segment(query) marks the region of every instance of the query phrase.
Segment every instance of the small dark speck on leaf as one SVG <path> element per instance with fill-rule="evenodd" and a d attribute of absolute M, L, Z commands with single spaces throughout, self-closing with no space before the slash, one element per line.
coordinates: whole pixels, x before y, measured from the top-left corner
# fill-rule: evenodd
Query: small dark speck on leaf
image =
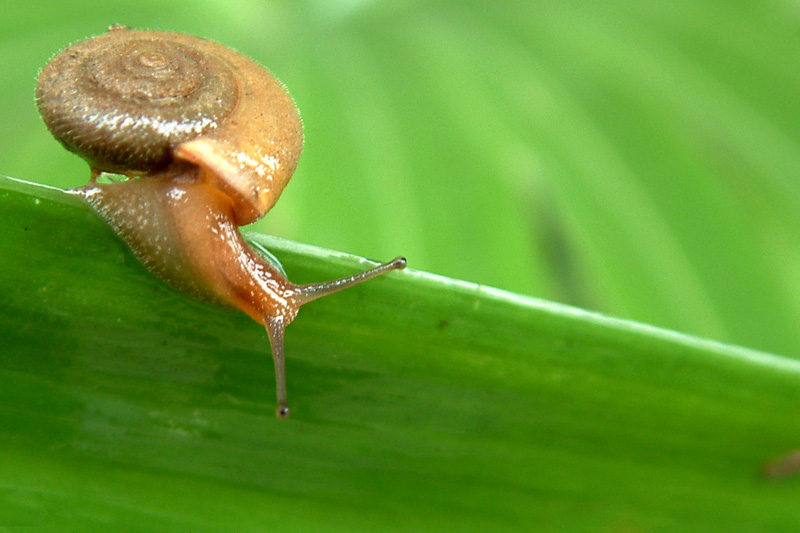
<path fill-rule="evenodd" d="M 764 477 L 771 480 L 782 479 L 797 475 L 800 471 L 800 450 L 794 450 L 767 463 L 764 467 L 762 472 Z"/>

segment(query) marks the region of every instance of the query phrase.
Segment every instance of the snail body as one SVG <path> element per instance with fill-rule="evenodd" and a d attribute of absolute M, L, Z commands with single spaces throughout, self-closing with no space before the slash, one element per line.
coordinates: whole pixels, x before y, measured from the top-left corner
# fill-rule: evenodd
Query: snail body
<path fill-rule="evenodd" d="M 37 104 L 48 129 L 68 149 L 83 157 L 92 169 L 88 185 L 74 189 L 112 227 L 144 265 L 169 284 L 202 300 L 238 308 L 267 328 L 275 365 L 279 416 L 288 416 L 283 339 L 285 330 L 303 304 L 392 270 L 406 267 L 403 257 L 347 278 L 317 284 L 295 285 L 244 241 L 237 227 L 259 220 L 273 206 L 294 172 L 302 149 L 302 127 L 296 107 L 283 86 L 270 73 L 246 57 L 219 44 L 191 36 L 166 32 L 134 30 L 117 26 L 105 34 L 70 45 L 51 60 L 40 73 L 36 94 Z M 98 183 L 95 178 L 104 171 L 136 178 L 112 183 Z"/>

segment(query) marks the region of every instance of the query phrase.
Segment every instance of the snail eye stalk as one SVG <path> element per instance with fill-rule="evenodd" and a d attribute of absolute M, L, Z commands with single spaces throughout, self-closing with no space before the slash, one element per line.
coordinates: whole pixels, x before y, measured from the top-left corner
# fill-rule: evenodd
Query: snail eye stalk
<path fill-rule="evenodd" d="M 87 161 L 92 173 L 88 185 L 74 190 L 105 220 L 144 265 L 170 285 L 208 301 L 236 307 L 267 328 L 275 363 L 279 418 L 289 416 L 285 378 L 284 331 L 303 304 L 406 265 L 402 257 L 354 276 L 323 283 L 295 286 L 281 271 L 253 250 L 242 238 L 238 228 L 262 218 L 275 203 L 294 172 L 304 143 L 299 111 L 281 83 L 255 61 L 218 43 L 188 35 L 113 26 L 105 34 L 78 42 L 62 50 L 41 70 L 36 89 L 36 102 L 45 124 L 57 140 Z M 102 171 L 136 178 L 112 183 L 99 183 L 96 178 Z"/>

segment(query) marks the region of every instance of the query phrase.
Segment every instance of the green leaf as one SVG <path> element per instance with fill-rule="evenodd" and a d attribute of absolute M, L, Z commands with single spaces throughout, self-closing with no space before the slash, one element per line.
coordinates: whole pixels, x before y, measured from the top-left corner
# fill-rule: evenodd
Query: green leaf
<path fill-rule="evenodd" d="M 0 184 L 0 384 L 0 526 L 40 526 L 52 530 L 285 530 L 308 531 L 399 530 L 797 530 L 798 478 L 780 482 L 761 477 L 763 463 L 800 445 L 800 363 L 782 357 L 729 346 L 412 270 L 394 273 L 304 307 L 287 332 L 288 380 L 293 418 L 275 419 L 273 374 L 265 331 L 242 314 L 206 305 L 172 291 L 144 270 L 99 218 L 72 196 L 41 186 L 5 179 Z M 247 236 L 272 250 L 295 281 L 305 282 L 343 275 L 364 267 L 358 258 L 251 233 Z"/>

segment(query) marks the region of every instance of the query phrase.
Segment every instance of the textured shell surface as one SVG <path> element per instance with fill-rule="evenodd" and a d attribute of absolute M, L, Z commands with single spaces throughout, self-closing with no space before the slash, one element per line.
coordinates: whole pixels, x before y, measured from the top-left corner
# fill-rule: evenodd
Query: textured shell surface
<path fill-rule="evenodd" d="M 42 70 L 37 89 L 37 104 L 48 128 L 67 148 L 85 158 L 96 170 L 141 173 L 166 165 L 170 159 L 171 147 L 217 127 L 236 106 L 238 87 L 230 65 L 217 56 L 169 39 L 169 34 L 152 33 L 147 37 L 138 36 L 130 30 L 117 30 L 68 46 Z"/>
<path fill-rule="evenodd" d="M 261 218 L 275 203 L 295 170 L 303 145 L 302 125 L 296 106 L 283 85 L 256 62 L 231 49 L 212 41 L 183 34 L 115 27 L 106 33 L 80 41 L 63 49 L 41 70 L 36 91 L 37 104 L 48 129 L 68 149 L 82 156 L 95 172 L 114 172 L 131 176 L 160 174 L 174 164 L 190 164 L 199 169 L 198 175 L 212 183 L 231 198 L 238 223 L 244 225 Z"/>

